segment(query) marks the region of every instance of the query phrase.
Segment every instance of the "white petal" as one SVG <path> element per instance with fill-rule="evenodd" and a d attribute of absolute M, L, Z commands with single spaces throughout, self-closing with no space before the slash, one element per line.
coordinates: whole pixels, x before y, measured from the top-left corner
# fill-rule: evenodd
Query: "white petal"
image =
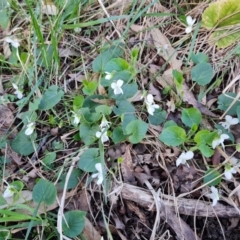
<path fill-rule="evenodd" d="M 228 115 L 226 115 L 225 118 L 227 122 L 231 122 L 232 118 L 232 116 Z"/>
<path fill-rule="evenodd" d="M 185 31 L 187 34 L 192 32 L 192 28 L 193 27 L 189 26 L 187 27 L 186 27 Z"/>
<path fill-rule="evenodd" d="M 215 206 L 217 204 L 217 200 L 218 199 L 214 198 L 212 204 L 212 206 Z"/>
<path fill-rule="evenodd" d="M 214 195 L 218 195 L 218 191 L 217 188 L 216 188 L 213 186 L 211 186 L 211 190 Z"/>
<path fill-rule="evenodd" d="M 186 151 L 185 158 L 187 160 L 189 160 L 193 158 L 194 154 L 192 151 L 188 151 L 187 153 Z"/>
<path fill-rule="evenodd" d="M 100 173 L 102 173 L 102 164 L 100 163 L 96 163 L 95 166 L 96 170 Z"/>
<path fill-rule="evenodd" d="M 114 94 L 116 95 L 121 94 L 123 94 L 123 90 L 119 87 L 117 86 L 114 90 Z"/>
<path fill-rule="evenodd" d="M 18 99 L 22 99 L 23 97 L 23 95 L 21 91 L 17 90 L 16 92 L 15 90 L 15 94 L 16 94 Z"/>
<path fill-rule="evenodd" d="M 94 178 L 98 177 L 99 173 L 95 173 L 90 176 L 93 178 Z"/>
<path fill-rule="evenodd" d="M 233 118 L 231 122 L 231 125 L 235 125 L 239 123 L 239 122 L 238 118 Z"/>
<path fill-rule="evenodd" d="M 29 127 L 31 128 L 27 128 L 25 131 L 25 135 L 31 135 L 33 133 L 34 129 L 35 128 Z"/>
<path fill-rule="evenodd" d="M 238 159 L 234 157 L 232 157 L 230 158 L 232 163 L 234 164 L 232 165 L 236 165 L 238 163 Z"/>
<path fill-rule="evenodd" d="M 8 43 L 12 43 L 13 41 L 10 37 L 6 37 L 4 40 Z"/>
<path fill-rule="evenodd" d="M 155 108 L 151 105 L 147 105 L 147 109 L 149 114 L 152 115 L 154 115 Z"/>
<path fill-rule="evenodd" d="M 230 137 L 226 134 L 221 134 L 221 140 L 229 139 Z"/>
<path fill-rule="evenodd" d="M 181 155 L 176 161 L 176 166 L 179 166 L 181 164 L 185 164 L 186 162 L 186 160 L 182 158 L 181 159 Z"/>
<path fill-rule="evenodd" d="M 220 143 L 219 139 L 214 139 L 216 140 L 213 140 L 212 144 L 212 148 L 215 149 Z"/>
<path fill-rule="evenodd" d="M 97 185 L 98 185 L 102 184 L 103 180 L 103 178 L 102 174 L 99 176 L 98 177 Z"/>
<path fill-rule="evenodd" d="M 118 86 L 117 85 L 114 81 L 112 84 L 111 82 L 111 88 L 114 89 Z"/>
<path fill-rule="evenodd" d="M 124 81 L 122 80 L 117 80 L 117 86 L 120 87 L 123 85 Z"/>
<path fill-rule="evenodd" d="M 232 176 L 231 170 L 229 171 L 230 170 L 226 170 L 225 169 L 224 174 L 226 178 L 226 179 L 231 180 Z"/>
<path fill-rule="evenodd" d="M 109 141 L 109 139 L 107 135 L 105 134 L 103 134 L 101 138 L 102 143 L 104 143 L 108 141 Z"/>
<path fill-rule="evenodd" d="M 148 103 L 152 104 L 153 102 L 153 95 L 152 94 L 148 94 L 146 98 Z"/>
<path fill-rule="evenodd" d="M 187 16 L 186 21 L 189 26 L 193 26 L 194 22 L 195 24 L 196 19 L 192 19 L 192 17 L 191 16 Z"/>
<path fill-rule="evenodd" d="M 155 104 L 151 105 L 156 109 L 160 108 L 159 107 L 159 105 Z"/>
<path fill-rule="evenodd" d="M 3 194 L 3 198 L 7 198 L 13 196 L 14 192 L 10 190 L 12 189 L 11 188 L 9 185 L 4 192 Z"/>
<path fill-rule="evenodd" d="M 18 86 L 14 83 L 12 83 L 13 88 L 16 90 L 18 90 Z"/>
<path fill-rule="evenodd" d="M 102 133 L 102 132 L 97 131 L 96 133 L 96 137 L 99 138 L 101 137 Z"/>

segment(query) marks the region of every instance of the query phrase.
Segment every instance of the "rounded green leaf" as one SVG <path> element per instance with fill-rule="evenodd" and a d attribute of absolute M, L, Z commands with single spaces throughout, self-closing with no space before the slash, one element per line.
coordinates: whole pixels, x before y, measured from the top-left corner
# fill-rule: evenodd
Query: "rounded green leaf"
<path fill-rule="evenodd" d="M 198 109 L 194 108 L 189 108 L 187 109 L 183 109 L 181 117 L 182 122 L 187 126 L 191 128 L 194 124 L 199 125 L 202 119 L 202 117 L 201 113 Z"/>
<path fill-rule="evenodd" d="M 214 150 L 208 146 L 204 144 L 201 144 L 197 146 L 200 151 L 201 151 L 202 155 L 206 157 L 210 157 L 214 154 Z"/>
<path fill-rule="evenodd" d="M 65 213 L 64 216 L 62 223 L 62 227 L 64 235 L 69 236 L 67 237 L 73 238 L 77 237 L 83 230 L 85 225 L 85 220 L 86 212 L 76 210 L 72 210 Z"/>
<path fill-rule="evenodd" d="M 216 132 L 212 132 L 208 130 L 204 129 L 206 130 L 201 130 L 195 134 L 194 141 L 199 145 L 203 145 L 201 144 L 205 145 L 206 144 L 211 145 L 213 140 L 217 137 L 218 134 Z"/>
<path fill-rule="evenodd" d="M 232 103 L 236 97 L 238 95 L 235 93 L 229 92 L 225 94 L 221 94 L 218 98 L 218 109 L 224 110 L 225 112 Z M 227 114 L 232 115 L 236 115 L 237 113 L 237 107 L 240 106 L 240 100 L 238 99 L 227 112 Z"/>
<path fill-rule="evenodd" d="M 40 102 L 39 107 L 38 105 L 39 110 L 48 110 L 54 107 L 61 99 L 64 94 L 64 92 L 55 85 L 53 85 L 49 87 L 43 95 Z"/>
<path fill-rule="evenodd" d="M 135 83 L 132 83 L 128 84 L 123 84 L 122 88 L 123 94 L 119 94 L 115 95 L 113 90 L 110 85 L 109 90 L 109 94 L 110 98 L 112 98 L 118 100 L 123 100 L 128 99 L 132 97 L 137 93 L 138 89 L 138 85 Z"/>
<path fill-rule="evenodd" d="M 119 127 L 114 128 L 112 135 L 112 137 L 114 144 L 116 144 L 120 142 L 121 142 L 127 138 L 127 137 L 128 136 L 124 135 L 123 130 L 121 126 L 117 126 Z"/>
<path fill-rule="evenodd" d="M 143 121 L 138 119 L 139 120 L 134 120 L 129 123 L 126 127 L 126 134 L 130 134 L 129 139 L 131 143 L 135 144 L 141 142 L 141 141 L 145 136 L 148 129 L 148 124 L 144 122 Z"/>
<path fill-rule="evenodd" d="M 221 181 L 222 178 L 220 173 L 216 170 L 212 168 L 210 168 L 205 172 L 204 179 L 204 184 L 207 184 L 209 186 L 214 186 L 218 185 Z"/>
<path fill-rule="evenodd" d="M 209 62 L 209 57 L 205 54 L 201 52 L 197 54 L 194 54 L 194 52 L 191 56 L 192 61 L 196 64 L 200 63 Z"/>
<path fill-rule="evenodd" d="M 67 190 L 75 188 L 79 183 L 79 180 L 81 176 L 82 171 L 79 169 L 73 169 L 73 170 L 68 181 Z M 63 188 L 64 188 L 66 176 L 68 174 L 65 174 L 61 176 L 60 186 Z"/>
<path fill-rule="evenodd" d="M 55 185 L 47 180 L 43 179 L 40 179 L 34 187 L 33 190 L 32 195 L 33 199 L 36 203 L 40 203 L 44 202 L 45 204 L 49 206 L 49 205 L 53 204 L 56 198 L 57 192 Z"/>
<path fill-rule="evenodd" d="M 81 123 L 80 126 L 80 130 L 79 134 L 81 139 L 84 143 L 86 145 L 90 145 L 96 141 L 96 132 L 99 131 L 99 126 L 95 125 L 91 125 L 86 123 Z"/>
<path fill-rule="evenodd" d="M 197 82 L 198 84 L 203 86 L 209 83 L 212 79 L 214 75 L 214 72 L 212 66 L 208 63 L 200 63 L 198 64 L 192 68 L 191 72 L 192 78 L 192 80 Z"/>
<path fill-rule="evenodd" d="M 114 71 L 118 72 L 120 71 L 127 70 L 129 67 L 129 63 L 125 60 L 121 58 L 114 58 L 107 62 L 107 63 L 104 68 L 104 72 L 110 72 L 110 73 Z"/>
<path fill-rule="evenodd" d="M 36 134 L 32 134 L 32 136 L 28 136 L 25 134 L 25 130 L 24 130 L 20 132 L 19 132 L 16 137 L 12 142 L 11 144 L 11 148 L 16 152 L 20 154 L 20 155 L 27 156 L 34 152 L 34 149 L 32 141 L 33 140 L 35 139 Z M 31 137 L 33 138 L 31 141 Z"/>
<path fill-rule="evenodd" d="M 79 160 L 78 165 L 79 168 L 86 172 L 94 172 L 96 171 L 95 164 L 100 162 L 99 153 L 99 149 L 97 148 L 89 148 L 84 151 Z"/>
<path fill-rule="evenodd" d="M 148 118 L 149 123 L 153 125 L 158 125 L 164 122 L 166 118 L 167 114 L 167 112 L 165 110 L 157 109 L 154 111 L 154 115 L 149 115 Z"/>
<path fill-rule="evenodd" d="M 184 129 L 180 127 L 176 126 L 169 126 L 171 127 L 164 128 L 162 132 L 159 137 L 159 140 L 163 142 L 165 144 L 169 146 L 178 146 L 183 143 L 185 142 L 186 138 L 186 133 Z"/>

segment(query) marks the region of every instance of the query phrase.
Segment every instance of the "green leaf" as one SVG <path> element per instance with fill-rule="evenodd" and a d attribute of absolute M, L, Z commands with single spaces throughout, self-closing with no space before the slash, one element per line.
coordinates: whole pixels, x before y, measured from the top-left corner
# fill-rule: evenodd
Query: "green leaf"
<path fill-rule="evenodd" d="M 216 170 L 212 168 L 210 168 L 205 172 L 204 179 L 204 184 L 207 184 L 209 186 L 214 186 L 218 185 L 221 181 L 222 178 L 220 173 Z M 214 179 L 216 180 L 213 180 Z"/>
<path fill-rule="evenodd" d="M 136 115 L 134 114 L 124 114 L 122 117 L 122 124 L 121 124 L 124 136 L 125 135 L 127 135 L 127 133 L 126 128 L 128 124 L 137 119 Z"/>
<path fill-rule="evenodd" d="M 86 172 L 96 172 L 95 164 L 98 163 L 100 163 L 99 150 L 98 148 L 88 148 L 90 149 L 86 149 L 80 157 L 78 164 L 78 167 L 82 170 Z"/>
<path fill-rule="evenodd" d="M 67 190 L 73 189 L 74 188 L 78 185 L 80 180 L 81 174 L 82 173 L 81 170 L 77 169 L 73 169 L 73 170 L 68 181 Z M 60 186 L 63 188 L 64 188 L 66 176 L 68 174 L 65 174 L 61 176 Z"/>
<path fill-rule="evenodd" d="M 141 120 L 133 120 L 135 121 L 131 121 L 126 127 L 126 133 L 131 135 L 129 138 L 130 142 L 134 144 L 141 142 L 141 141 L 145 136 L 148 129 L 148 124 L 144 122 Z"/>
<path fill-rule="evenodd" d="M 169 126 L 171 127 L 164 128 L 162 132 L 159 137 L 159 140 L 163 142 L 165 144 L 169 146 L 178 146 L 183 143 L 185 142 L 186 138 L 186 133 L 184 129 L 180 127 L 176 126 Z"/>
<path fill-rule="evenodd" d="M 120 100 L 116 101 L 116 106 L 113 107 L 113 111 L 116 115 L 120 116 L 125 113 L 132 114 L 136 113 L 135 112 L 135 108 L 134 107 L 129 101 L 125 100 L 119 101 Z"/>
<path fill-rule="evenodd" d="M 42 159 L 44 160 L 42 160 L 45 165 L 51 168 L 53 167 L 52 164 L 55 160 L 56 158 L 56 152 L 48 152 L 44 158 Z"/>
<path fill-rule="evenodd" d="M 136 62 L 138 57 L 139 51 L 139 49 L 135 47 L 135 48 L 132 49 L 131 54 L 131 62 L 133 66 Z"/>
<path fill-rule="evenodd" d="M 64 216 L 62 223 L 62 227 L 64 235 L 69 236 L 67 237 L 73 238 L 77 237 L 83 230 L 85 225 L 85 220 L 86 212 L 76 210 L 72 210 L 65 213 Z"/>
<path fill-rule="evenodd" d="M 80 126 L 80 137 L 83 142 L 87 145 L 90 145 L 96 141 L 96 132 L 99 131 L 99 126 L 95 125 L 91 125 L 86 123 L 81 123 Z"/>
<path fill-rule="evenodd" d="M 129 63 L 125 60 L 121 58 L 114 58 L 107 62 L 107 63 L 104 68 L 104 72 L 110 72 L 110 73 L 114 71 L 118 72 L 121 71 L 127 70 L 129 67 Z"/>
<path fill-rule="evenodd" d="M 81 120 L 86 122 L 89 123 L 94 123 L 98 121 L 102 116 L 99 112 L 90 112 L 89 108 L 82 108 L 81 111 L 82 116 Z"/>
<path fill-rule="evenodd" d="M 14 187 L 18 193 L 19 192 L 22 191 L 22 190 L 24 186 L 24 185 L 21 181 L 17 180 L 18 181 L 13 181 L 10 185 Z"/>
<path fill-rule="evenodd" d="M 218 98 L 218 109 L 224 110 L 225 112 L 232 103 L 236 97 L 237 95 L 236 93 L 228 92 L 229 93 L 221 94 Z M 240 106 L 240 102 L 238 98 L 237 100 L 227 112 L 227 114 L 232 115 L 236 115 L 237 113 L 237 107 Z"/>
<path fill-rule="evenodd" d="M 209 57 L 205 54 L 201 52 L 197 54 L 194 54 L 194 52 L 191 56 L 192 61 L 196 64 L 201 63 L 205 63 L 209 62 Z"/>
<path fill-rule="evenodd" d="M 79 95 L 75 97 L 73 101 L 73 110 L 76 111 L 78 110 L 83 106 L 84 98 L 82 95 Z"/>
<path fill-rule="evenodd" d="M 177 123 L 172 120 L 168 120 L 170 121 L 166 121 L 164 124 L 164 128 L 163 126 L 164 129 L 171 126 L 177 126 Z"/>
<path fill-rule="evenodd" d="M 202 117 L 201 113 L 198 109 L 194 108 L 189 108 L 187 109 L 183 109 L 181 117 L 182 122 L 187 126 L 191 128 L 194 124 L 199 125 L 202 119 Z"/>
<path fill-rule="evenodd" d="M 206 157 L 210 157 L 214 154 L 214 150 L 208 146 L 204 144 L 199 144 L 201 145 L 197 145 L 198 149 L 201 151 L 202 155 Z"/>
<path fill-rule="evenodd" d="M 172 71 L 174 79 L 177 89 L 181 89 L 183 84 L 184 80 L 182 73 L 176 70 L 174 70 Z"/>
<path fill-rule="evenodd" d="M 35 134 L 33 134 L 29 136 L 25 135 L 25 130 L 21 130 L 23 131 L 20 131 L 12 142 L 11 144 L 11 148 L 16 152 L 20 154 L 20 155 L 27 156 L 34 152 L 34 148 L 33 144 L 31 140 L 31 136 L 33 141 L 35 141 L 34 140 L 36 136 Z M 35 137 L 33 136 L 35 135 Z"/>
<path fill-rule="evenodd" d="M 98 86 L 98 82 L 96 81 L 90 81 L 90 82 L 86 80 L 83 80 L 83 84 L 84 86 L 82 90 L 83 90 L 83 94 L 84 93 L 87 95 L 93 95 L 95 92 Z"/>
<path fill-rule="evenodd" d="M 138 91 L 138 87 L 137 83 L 132 83 L 130 84 L 123 84 L 122 88 L 123 92 L 123 94 L 121 94 L 115 95 L 113 90 L 110 86 L 109 89 L 109 97 L 117 100 L 123 100 L 128 99 L 134 96 L 137 92 Z"/>
<path fill-rule="evenodd" d="M 105 105 L 99 105 L 101 106 L 97 106 L 95 109 L 96 112 L 104 115 L 107 116 L 111 114 L 112 110 L 109 106 Z"/>
<path fill-rule="evenodd" d="M 192 68 L 191 72 L 192 78 L 192 80 L 197 82 L 198 84 L 203 86 L 209 83 L 212 79 L 214 75 L 214 72 L 212 66 L 208 63 L 200 63 L 198 64 Z"/>
<path fill-rule="evenodd" d="M 33 199 L 36 203 L 40 203 L 44 202 L 45 204 L 49 206 L 53 204 L 56 199 L 57 193 L 56 187 L 55 187 L 53 183 L 49 182 L 49 181 L 44 179 L 40 179 L 34 187 L 33 190 L 32 195 Z"/>
<path fill-rule="evenodd" d="M 159 109 L 155 109 L 154 114 L 155 115 L 149 115 L 148 118 L 149 123 L 153 125 L 158 125 L 164 122 L 166 118 L 167 114 L 168 113 L 164 110 Z"/>
<path fill-rule="evenodd" d="M 5 9 L 0 10 L 0 26 L 5 30 L 6 30 L 10 21 L 10 15 L 8 9 L 5 8 Z"/>
<path fill-rule="evenodd" d="M 100 95 L 93 95 L 91 96 L 87 96 L 84 101 L 83 104 L 83 106 L 81 107 L 85 108 L 86 108 L 86 107 L 90 109 L 90 111 L 95 110 L 96 107 L 104 103 L 105 99 L 106 101 L 105 105 L 106 104 L 107 105 L 108 98 L 104 97 L 106 96 Z M 97 101 L 100 101 L 98 100 L 102 101 L 102 103 L 98 103 Z"/>
<path fill-rule="evenodd" d="M 5 198 L 3 198 L 0 194 L 0 206 L 7 204 L 7 200 L 6 202 Z"/>
<path fill-rule="evenodd" d="M 216 132 L 212 132 L 208 130 L 205 129 L 200 131 L 195 135 L 194 140 L 198 145 L 205 145 L 207 144 L 211 146 L 212 145 L 212 141 L 216 138 L 218 134 Z"/>
<path fill-rule="evenodd" d="M 112 137 L 114 144 L 120 143 L 120 142 L 124 141 L 127 137 L 128 136 L 124 135 L 123 130 L 121 126 L 119 126 L 115 128 L 114 129 L 112 133 Z"/>
<path fill-rule="evenodd" d="M 108 50 L 105 51 L 99 54 L 94 60 L 92 66 L 94 72 L 103 72 L 103 70 L 105 66 L 108 62 L 109 61 L 114 58 L 119 57 L 123 54 L 123 50 L 119 47 L 114 46 Z"/>
<path fill-rule="evenodd" d="M 61 99 L 64 94 L 64 92 L 55 85 L 53 85 L 49 87 L 43 95 L 41 99 L 41 101 L 38 108 L 40 109 L 38 110 L 48 110 L 54 107 Z"/>

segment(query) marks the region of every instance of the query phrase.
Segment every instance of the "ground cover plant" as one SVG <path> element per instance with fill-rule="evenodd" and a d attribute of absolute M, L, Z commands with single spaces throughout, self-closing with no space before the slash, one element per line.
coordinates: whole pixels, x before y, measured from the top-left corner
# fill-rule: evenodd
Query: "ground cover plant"
<path fill-rule="evenodd" d="M 239 37 L 239 4 L 233 0 L 202 1 L 198 0 L 180 1 L 83 1 L 77 0 L 59 1 L 14 1 L 2 0 L 0 7 L 0 71 L 0 169 L 1 183 L 0 206 L 0 239 L 152 239 L 238 239 L 239 221 L 239 173 L 240 160 L 239 123 L 240 119 L 239 86 Z"/>

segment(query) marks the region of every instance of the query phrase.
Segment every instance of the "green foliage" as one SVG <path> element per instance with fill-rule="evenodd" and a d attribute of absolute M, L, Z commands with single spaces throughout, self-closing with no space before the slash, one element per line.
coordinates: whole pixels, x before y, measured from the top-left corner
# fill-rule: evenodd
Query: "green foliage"
<path fill-rule="evenodd" d="M 44 202 L 45 204 L 49 206 L 53 204 L 56 199 L 57 193 L 56 187 L 55 187 L 53 183 L 49 182 L 49 181 L 44 179 L 40 179 L 34 187 L 33 190 L 32 195 L 33 199 L 36 203 L 40 203 Z"/>
<path fill-rule="evenodd" d="M 48 110 L 54 107 L 61 99 L 64 93 L 64 92 L 55 85 L 52 85 L 46 90 L 41 99 L 39 106 L 38 105 L 39 110 Z"/>
<path fill-rule="evenodd" d="M 197 54 L 194 54 L 194 52 L 191 56 L 192 61 L 196 64 L 201 63 L 205 63 L 209 62 L 209 57 L 205 54 L 201 52 Z"/>
<path fill-rule="evenodd" d="M 191 128 L 194 124 L 199 125 L 202 119 L 202 117 L 201 113 L 198 109 L 194 108 L 189 108 L 187 109 L 183 109 L 181 117 L 182 122 L 187 126 Z"/>
<path fill-rule="evenodd" d="M 89 124 L 97 122 L 102 116 L 100 113 L 101 112 L 90 112 L 90 109 L 88 108 L 81 108 L 81 115 L 82 113 L 81 118 L 82 116 L 81 120 L 87 123 L 91 123 Z"/>
<path fill-rule="evenodd" d="M 126 127 L 126 134 L 127 134 L 131 135 L 129 137 L 130 142 L 134 144 L 141 142 L 141 141 L 145 136 L 148 129 L 148 124 L 140 120 L 132 120 Z"/>
<path fill-rule="evenodd" d="M 73 171 L 71 173 L 70 177 L 68 181 L 67 190 L 70 190 L 76 187 L 79 183 L 80 178 L 82 173 L 81 170 L 77 169 L 73 169 Z M 63 189 L 64 188 L 66 176 L 68 174 L 63 174 L 61 177 L 60 185 Z"/>
<path fill-rule="evenodd" d="M 85 212 L 76 210 L 65 212 L 62 224 L 62 227 L 64 235 L 69 236 L 67 237 L 73 238 L 77 237 L 83 230 L 85 225 L 85 218 L 86 214 Z"/>
<path fill-rule="evenodd" d="M 112 110 L 109 106 L 105 105 L 100 105 L 95 108 L 96 113 L 97 113 L 107 116 L 111 114 Z"/>
<path fill-rule="evenodd" d="M 56 157 L 56 152 L 48 152 L 44 158 L 43 158 L 42 162 L 49 168 L 53 168 L 53 164 L 51 164 L 55 161 Z"/>
<path fill-rule="evenodd" d="M 236 29 L 236 25 L 240 23 L 240 6 L 238 1 L 234 0 L 219 0 L 217 1 L 209 4 L 209 5 L 205 10 L 202 17 L 202 26 L 210 30 L 215 29 L 210 37 L 210 39 L 216 39 L 216 45 L 221 48 L 223 48 L 228 46 L 240 39 L 240 31 Z M 226 35 L 227 29 L 234 29 L 234 31 L 230 31 Z"/>
<path fill-rule="evenodd" d="M 100 130 L 99 129 L 98 125 L 91 125 L 87 123 L 81 123 L 80 126 L 80 137 L 82 141 L 83 141 L 85 145 L 90 145 L 96 141 L 96 132 Z"/>
<path fill-rule="evenodd" d="M 119 57 L 123 54 L 123 50 L 120 47 L 114 46 L 110 48 L 110 49 L 103 52 L 98 55 L 94 60 L 92 66 L 94 72 L 105 72 L 103 71 L 106 65 L 111 59 Z"/>
<path fill-rule="evenodd" d="M 186 133 L 184 129 L 178 126 L 169 126 L 171 127 L 164 128 L 162 132 L 159 137 L 159 140 L 166 144 L 166 145 L 171 146 L 178 146 L 184 143 L 186 139 Z"/>
<path fill-rule="evenodd" d="M 121 126 L 119 126 L 115 128 L 114 129 L 112 133 L 112 137 L 114 144 L 120 143 L 121 142 L 125 140 L 126 138 L 127 140 L 127 136 L 125 134 L 124 136 L 123 130 Z"/>
<path fill-rule="evenodd" d="M 236 98 L 237 95 L 238 94 L 229 92 L 225 94 L 221 94 L 218 98 L 218 109 L 225 111 L 227 110 L 230 105 L 231 105 L 235 98 Z M 237 113 L 237 109 L 240 105 L 240 102 L 238 98 L 237 100 L 233 105 L 227 112 L 227 114 L 232 115 L 236 115 Z"/>
<path fill-rule="evenodd" d="M 176 88 L 178 92 L 179 93 L 181 94 L 183 84 L 184 80 L 182 73 L 178 72 L 180 71 L 175 70 L 174 69 L 172 73 L 173 73 L 174 80 L 176 87 Z"/>
<path fill-rule="evenodd" d="M 84 93 L 87 95 L 93 95 L 95 92 L 98 86 L 98 82 L 96 81 L 91 81 L 83 80 L 83 84 L 84 86 L 82 90 L 83 90 L 83 94 Z"/>
<path fill-rule="evenodd" d="M 221 181 L 222 178 L 220 173 L 218 172 L 220 171 L 218 171 L 213 168 L 209 168 L 205 173 L 204 177 L 203 182 L 209 186 L 214 186 L 218 185 Z M 216 180 L 213 180 L 214 179 Z"/>
<path fill-rule="evenodd" d="M 96 170 L 95 165 L 96 163 L 100 163 L 99 150 L 98 148 L 88 148 L 90 149 L 86 149 L 81 156 L 78 163 L 78 167 L 82 170 L 86 172 L 95 172 Z"/>
<path fill-rule="evenodd" d="M 164 110 L 162 110 L 159 108 L 157 109 L 155 109 L 154 114 L 155 115 L 149 115 L 148 118 L 149 123 L 153 125 L 159 125 L 165 121 L 167 114 L 168 113 Z"/>
<path fill-rule="evenodd" d="M 28 136 L 26 135 L 24 130 L 23 130 L 19 132 L 15 138 L 11 143 L 11 148 L 16 152 L 20 154 L 20 155 L 27 156 L 34 152 L 34 147 L 32 141 L 34 141 L 36 138 L 36 134 L 33 133 L 32 135 Z"/>
<path fill-rule="evenodd" d="M 197 82 L 198 84 L 203 86 L 209 83 L 212 79 L 214 75 L 214 72 L 212 66 L 208 63 L 202 62 L 204 63 L 199 63 L 194 67 L 193 67 L 191 71 L 192 79 L 192 80 Z"/>
<path fill-rule="evenodd" d="M 78 110 L 83 106 L 84 98 L 82 95 L 79 95 L 75 97 L 73 101 L 73 110 L 76 111 Z"/>
<path fill-rule="evenodd" d="M 107 63 L 104 67 L 104 72 L 112 72 L 114 71 L 118 72 L 126 70 L 129 68 L 129 63 L 125 60 L 121 58 L 114 58 L 107 62 Z"/>

